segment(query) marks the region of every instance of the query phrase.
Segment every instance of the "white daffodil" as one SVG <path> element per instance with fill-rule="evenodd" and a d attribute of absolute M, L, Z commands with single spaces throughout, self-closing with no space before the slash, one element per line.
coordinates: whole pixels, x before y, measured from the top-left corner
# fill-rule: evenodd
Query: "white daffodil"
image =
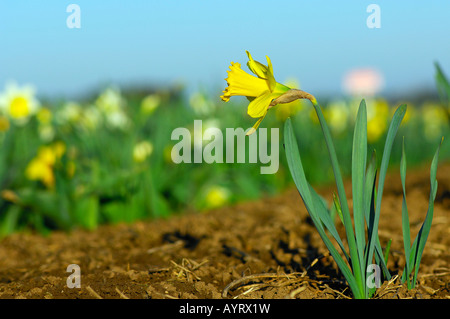
<path fill-rule="evenodd" d="M 27 123 L 30 117 L 36 113 L 40 107 L 40 103 L 35 96 L 35 89 L 30 85 L 26 85 L 19 87 L 16 83 L 12 82 L 6 85 L 4 91 L 0 95 L 0 110 L 7 116 L 16 124 L 23 125 Z"/>

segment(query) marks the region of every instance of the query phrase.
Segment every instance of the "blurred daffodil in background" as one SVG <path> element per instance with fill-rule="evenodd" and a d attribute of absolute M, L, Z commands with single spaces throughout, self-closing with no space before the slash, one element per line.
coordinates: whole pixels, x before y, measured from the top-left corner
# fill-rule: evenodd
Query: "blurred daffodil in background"
<path fill-rule="evenodd" d="M 39 102 L 35 96 L 35 89 L 30 85 L 19 86 L 14 82 L 6 84 L 4 92 L 0 96 L 0 110 L 16 124 L 22 126 L 28 122 L 29 118 L 33 115 L 39 110 L 40 106 Z"/>
<path fill-rule="evenodd" d="M 223 92 L 221 99 L 227 103 L 231 96 L 245 96 L 251 101 L 248 107 L 248 113 L 252 118 L 259 118 L 247 135 L 254 133 L 266 115 L 272 101 L 290 90 L 289 87 L 279 83 L 274 79 L 273 69 L 270 58 L 266 55 L 268 66 L 254 60 L 248 51 L 246 51 L 249 59 L 247 65 L 250 70 L 255 76 L 249 74 L 242 70 L 240 63 L 231 62 L 230 70 L 226 72 L 229 74 L 226 79 L 228 86 Z"/>
<path fill-rule="evenodd" d="M 100 94 L 95 103 L 95 104 L 99 109 L 104 116 L 106 120 L 106 124 L 110 127 L 116 129 L 126 130 L 130 125 L 130 121 L 125 111 L 126 101 L 121 94 L 120 90 L 115 87 L 108 87 Z"/>
<path fill-rule="evenodd" d="M 204 93 L 198 91 L 193 93 L 192 93 L 189 99 L 189 101 L 190 105 L 196 114 L 196 115 L 203 116 L 208 116 L 212 114 L 215 110 L 215 106 L 214 102 L 209 99 Z"/>
<path fill-rule="evenodd" d="M 340 134 L 344 132 L 348 128 L 348 124 L 350 112 L 348 104 L 343 100 L 336 100 L 331 102 L 330 102 L 324 110 L 324 115 L 331 129 L 334 134 Z"/>
<path fill-rule="evenodd" d="M 205 210 L 206 209 L 211 209 L 220 207 L 228 203 L 231 197 L 231 193 L 230 190 L 225 187 L 218 185 L 212 185 L 208 187 L 207 188 L 205 192 L 204 205 Z"/>
<path fill-rule="evenodd" d="M 46 107 L 41 107 L 43 108 L 40 108 L 36 115 L 37 118 L 40 124 L 45 125 L 47 125 L 51 123 L 52 117 L 52 113 L 50 109 Z"/>
<path fill-rule="evenodd" d="M 374 100 L 369 100 L 367 103 L 367 137 L 369 143 L 373 143 L 379 140 L 387 130 L 389 122 L 389 118 L 390 114 L 389 106 L 386 100 L 378 98 Z"/>
<path fill-rule="evenodd" d="M 38 132 L 40 137 L 42 141 L 47 142 L 45 143 L 52 141 L 55 135 L 55 131 L 53 127 L 52 122 L 53 115 L 50 109 L 46 107 L 41 107 L 43 108 L 40 108 L 36 115 L 36 117 L 38 120 Z"/>
<path fill-rule="evenodd" d="M 72 101 L 67 101 L 64 105 L 56 110 L 55 117 L 57 124 L 64 125 L 78 123 L 82 116 L 82 109 L 79 103 Z"/>
<path fill-rule="evenodd" d="M 79 120 L 78 123 L 81 128 L 88 131 L 94 131 L 100 126 L 103 121 L 102 115 L 99 109 L 94 105 L 89 105 L 91 106 L 85 107 Z"/>
<path fill-rule="evenodd" d="M 142 99 L 140 107 L 141 112 L 145 115 L 151 115 L 157 108 L 161 103 L 161 96 L 157 94 L 151 94 L 146 96 L 146 97 Z"/>
<path fill-rule="evenodd" d="M 58 141 L 50 145 L 45 145 L 40 147 L 36 156 L 30 161 L 25 170 L 25 175 L 29 180 L 36 181 L 41 181 L 48 189 L 53 189 L 55 184 L 54 167 L 62 157 L 66 150 L 66 145 L 62 142 Z"/>
<path fill-rule="evenodd" d="M 439 105 L 435 103 L 424 103 L 422 110 L 422 115 L 424 127 L 424 134 L 427 139 L 431 141 L 439 137 L 443 134 L 445 128 L 447 128 L 449 124 L 447 115 L 445 109 Z"/>
<path fill-rule="evenodd" d="M 152 154 L 153 150 L 153 145 L 151 142 L 147 141 L 141 141 L 134 146 L 133 153 L 133 160 L 137 163 L 141 163 L 145 161 Z"/>

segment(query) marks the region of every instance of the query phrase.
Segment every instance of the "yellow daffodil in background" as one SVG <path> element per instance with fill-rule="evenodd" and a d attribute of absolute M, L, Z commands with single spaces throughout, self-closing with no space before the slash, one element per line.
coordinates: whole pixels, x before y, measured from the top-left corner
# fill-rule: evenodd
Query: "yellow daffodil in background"
<path fill-rule="evenodd" d="M 199 115 L 204 116 L 209 115 L 214 112 L 215 108 L 215 104 L 204 94 L 200 92 L 195 92 L 190 96 L 189 101 L 190 105 L 196 114 Z"/>
<path fill-rule="evenodd" d="M 25 172 L 26 177 L 30 180 L 36 180 L 40 181 L 48 188 L 53 188 L 55 183 L 54 174 L 51 166 L 46 163 L 43 159 L 37 158 L 32 159 L 28 165 Z"/>
<path fill-rule="evenodd" d="M 390 112 L 388 103 L 383 99 L 378 98 L 374 100 L 369 100 L 367 104 L 367 117 L 368 121 L 367 126 L 367 137 L 369 143 L 373 143 L 379 140 L 379 139 L 386 131 L 388 127 L 389 118 Z"/>
<path fill-rule="evenodd" d="M 349 117 L 349 112 L 350 114 L 349 108 L 345 101 L 341 100 L 336 100 L 338 101 L 333 101 L 328 105 L 324 111 L 324 115 L 333 133 L 340 134 L 344 132 L 347 128 L 348 121 Z"/>
<path fill-rule="evenodd" d="M 424 128 L 424 134 L 427 139 L 431 141 L 436 139 L 441 136 L 444 129 L 448 124 L 448 118 L 445 109 L 439 105 L 434 103 L 425 103 L 422 107 L 422 116 Z"/>
<path fill-rule="evenodd" d="M 60 160 L 64 154 L 66 150 L 66 145 L 62 142 L 54 142 L 56 143 L 46 146 L 42 146 L 39 148 L 37 156 L 31 160 L 26 168 L 25 172 L 25 176 L 30 180 L 34 180 L 41 181 L 47 188 L 52 189 L 55 183 L 54 168 L 58 160 Z"/>
<path fill-rule="evenodd" d="M 37 118 L 40 124 L 46 125 L 50 123 L 52 119 L 52 113 L 50 109 L 46 107 L 43 107 L 39 109 L 36 115 Z"/>
<path fill-rule="evenodd" d="M 161 103 L 161 99 L 160 95 L 156 94 L 150 94 L 143 99 L 141 103 L 141 112 L 145 115 L 151 115 Z"/>
<path fill-rule="evenodd" d="M 0 110 L 13 121 L 16 125 L 23 125 L 27 123 L 30 117 L 36 113 L 40 106 L 39 101 L 35 97 L 35 90 L 32 86 L 28 85 L 20 87 L 15 83 L 8 83 L 5 88 L 5 90 L 0 96 Z"/>
<path fill-rule="evenodd" d="M 140 163 L 143 162 L 152 154 L 153 150 L 153 145 L 151 142 L 147 141 L 143 141 L 138 143 L 134 146 L 133 153 L 133 159 L 136 163 Z"/>
<path fill-rule="evenodd" d="M 37 112 L 36 117 L 39 123 L 38 130 L 38 132 L 40 137 L 44 142 L 48 142 L 52 140 L 53 139 L 55 135 L 55 131 L 51 123 L 53 115 L 50 109 L 45 107 L 43 107 Z"/>
<path fill-rule="evenodd" d="M 251 72 L 257 76 L 253 76 L 241 69 L 241 65 L 238 63 L 231 62 L 230 70 L 226 79 L 228 86 L 223 92 L 224 94 L 220 97 L 223 101 L 228 102 L 231 96 L 245 96 L 251 101 L 248 107 L 248 113 L 252 118 L 260 118 L 247 133 L 247 135 L 254 133 L 266 115 L 268 110 L 272 106 L 271 102 L 291 89 L 287 86 L 276 82 L 273 72 L 273 68 L 269 57 L 266 57 L 268 65 L 266 66 L 259 62 L 254 60 L 248 51 L 246 51 L 249 59 L 247 65 Z"/>
<path fill-rule="evenodd" d="M 205 205 L 207 209 L 217 208 L 222 206 L 226 204 L 229 200 L 231 196 L 231 194 L 229 190 L 222 186 L 214 185 L 207 188 L 205 195 Z"/>

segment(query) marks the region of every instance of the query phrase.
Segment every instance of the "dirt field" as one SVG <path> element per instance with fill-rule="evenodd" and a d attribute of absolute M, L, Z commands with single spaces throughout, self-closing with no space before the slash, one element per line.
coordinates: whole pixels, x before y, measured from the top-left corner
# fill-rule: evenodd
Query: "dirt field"
<path fill-rule="evenodd" d="M 45 238 L 34 234 L 16 234 L 0 241 L 0 298 L 187 298 L 253 298 L 257 299 L 292 298 L 350 298 L 351 294 L 331 257 L 326 255 L 326 249 L 311 222 L 296 190 L 292 189 L 276 197 L 249 202 L 204 213 L 193 213 L 168 219 L 125 225 L 104 226 L 93 232 L 77 230 L 69 234 L 57 232 Z M 424 253 L 419 273 L 419 284 L 415 290 L 409 291 L 397 280 L 383 285 L 374 298 L 450 298 L 450 165 L 441 164 L 438 170 L 439 185 L 432 228 Z M 392 238 L 391 253 L 388 266 L 392 274 L 401 273 L 404 265 L 401 226 L 401 187 L 399 175 L 395 172 L 388 177 L 384 194 L 379 233 L 382 245 Z M 429 167 L 407 174 L 407 192 L 412 236 L 416 235 L 427 211 L 429 192 Z M 70 274 L 66 270 L 69 264 L 78 264 L 81 270 L 81 288 L 67 288 L 67 279 Z M 318 191 L 330 200 L 331 189 L 323 189 Z M 348 183 L 347 192 L 352 190 Z"/>

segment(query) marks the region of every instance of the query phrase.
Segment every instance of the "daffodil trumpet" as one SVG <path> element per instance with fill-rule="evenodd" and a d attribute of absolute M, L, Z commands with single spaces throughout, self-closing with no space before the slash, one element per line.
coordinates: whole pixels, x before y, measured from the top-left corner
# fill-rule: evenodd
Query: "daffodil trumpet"
<path fill-rule="evenodd" d="M 231 96 L 246 96 L 250 101 L 248 108 L 248 115 L 254 118 L 258 118 L 258 120 L 246 134 L 247 136 L 254 133 L 266 115 L 269 108 L 281 103 L 288 103 L 298 99 L 306 98 L 315 101 L 313 96 L 303 91 L 291 88 L 275 81 L 272 64 L 270 59 L 267 55 L 267 66 L 259 62 L 254 60 L 248 51 L 246 51 L 249 59 L 247 66 L 254 75 L 248 73 L 241 69 L 241 64 L 232 62 L 226 79 L 228 86 L 223 92 L 221 99 L 227 103 Z"/>

